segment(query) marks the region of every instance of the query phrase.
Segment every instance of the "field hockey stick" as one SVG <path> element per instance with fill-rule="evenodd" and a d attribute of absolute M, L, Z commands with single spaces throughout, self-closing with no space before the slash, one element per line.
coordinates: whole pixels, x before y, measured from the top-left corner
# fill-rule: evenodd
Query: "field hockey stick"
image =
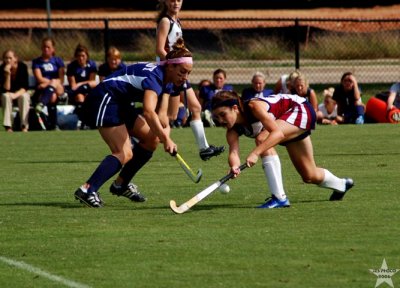
<path fill-rule="evenodd" d="M 47 130 L 43 120 L 42 117 L 41 117 L 39 112 L 36 112 L 36 113 L 38 120 L 38 121 L 40 125 L 43 130 Z"/>
<path fill-rule="evenodd" d="M 203 199 L 209 195 L 234 176 L 234 175 L 231 171 L 230 173 L 226 175 L 203 190 L 197 194 L 189 200 L 179 206 L 177 206 L 176 201 L 172 200 L 170 200 L 170 208 L 177 214 L 181 214 L 187 211 L 192 207 L 198 203 Z M 249 166 L 245 163 L 239 167 L 240 171 L 242 171 Z"/>
<path fill-rule="evenodd" d="M 172 154 L 181 167 L 188 176 L 194 183 L 198 183 L 200 180 L 202 176 L 202 170 L 200 169 L 198 169 L 197 174 L 196 174 L 178 153 L 177 152 L 173 154 Z"/>

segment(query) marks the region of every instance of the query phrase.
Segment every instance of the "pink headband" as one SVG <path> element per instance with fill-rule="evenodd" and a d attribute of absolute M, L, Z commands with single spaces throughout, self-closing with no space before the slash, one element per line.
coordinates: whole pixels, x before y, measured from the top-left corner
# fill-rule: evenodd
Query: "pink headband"
<path fill-rule="evenodd" d="M 193 64 L 193 60 L 192 57 L 178 57 L 180 58 L 176 58 L 168 59 L 164 61 L 160 61 L 160 65 L 171 64 L 182 64 L 186 63 L 189 64 Z"/>

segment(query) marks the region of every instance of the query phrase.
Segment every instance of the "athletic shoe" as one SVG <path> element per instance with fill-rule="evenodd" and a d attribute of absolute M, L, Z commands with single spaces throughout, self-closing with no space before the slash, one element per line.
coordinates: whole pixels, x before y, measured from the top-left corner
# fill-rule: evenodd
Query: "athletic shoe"
<path fill-rule="evenodd" d="M 332 201 L 340 201 L 344 197 L 346 192 L 351 189 L 354 185 L 354 183 L 353 179 L 349 178 L 346 178 L 345 181 L 346 181 L 345 186 L 345 190 L 344 192 L 335 190 L 333 192 L 331 195 L 329 200 Z"/>
<path fill-rule="evenodd" d="M 138 189 L 137 185 L 133 184 L 134 183 L 129 183 L 125 188 L 121 186 L 116 186 L 114 181 L 114 183 L 110 186 L 110 192 L 114 195 L 126 197 L 132 201 L 137 202 L 144 202 L 147 200 L 146 197 L 139 192 Z"/>
<path fill-rule="evenodd" d="M 218 146 L 210 145 L 208 148 L 204 149 L 199 152 L 200 158 L 204 161 L 209 160 L 211 157 L 216 156 L 217 156 L 223 152 L 224 152 L 225 148 L 224 146 Z"/>
<path fill-rule="evenodd" d="M 364 124 L 364 119 L 363 115 L 360 115 L 356 118 L 355 123 L 356 124 Z"/>
<path fill-rule="evenodd" d="M 265 203 L 257 207 L 258 208 L 269 208 L 267 209 L 276 208 L 285 208 L 290 207 L 290 203 L 288 199 L 287 198 L 284 200 L 280 200 L 273 195 L 271 196 L 273 197 L 267 198 Z"/>
<path fill-rule="evenodd" d="M 75 199 L 80 200 L 80 202 L 88 206 L 88 207 L 99 208 L 104 206 L 104 203 L 97 192 L 92 192 L 90 193 L 84 192 L 82 188 L 80 187 L 74 192 Z"/>
<path fill-rule="evenodd" d="M 68 94 L 65 92 L 59 96 L 58 97 L 59 102 L 60 102 L 65 105 L 69 104 L 68 103 Z"/>

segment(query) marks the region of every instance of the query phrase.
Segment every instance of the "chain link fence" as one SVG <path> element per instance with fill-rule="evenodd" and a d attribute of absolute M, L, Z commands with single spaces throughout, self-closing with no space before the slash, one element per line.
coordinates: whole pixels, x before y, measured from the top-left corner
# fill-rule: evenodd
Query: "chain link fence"
<path fill-rule="evenodd" d="M 181 19 L 183 26 L 183 36 L 188 47 L 194 54 L 195 65 L 191 77 L 191 83 L 197 83 L 202 79 L 211 79 L 214 69 L 221 68 L 227 71 L 229 84 L 248 84 L 254 72 L 260 71 L 268 75 L 268 83 L 274 83 L 283 74 L 289 73 L 298 68 L 307 75 L 311 84 L 337 84 L 344 72 L 351 71 L 356 75 L 360 83 L 392 83 L 400 80 L 400 19 L 326 19 L 232 18 L 191 18 Z M 0 19 L 0 44 L 2 51 L 10 48 L 15 50 L 21 59 L 27 63 L 41 54 L 41 39 L 50 34 L 56 40 L 56 53 L 67 63 L 72 60 L 75 47 L 79 43 L 88 46 L 90 53 L 90 57 L 99 64 L 104 61 L 105 52 L 111 44 L 121 50 L 124 62 L 129 63 L 137 61 L 155 61 L 155 18 L 114 18 L 106 19 L 96 18 L 26 19 Z"/>

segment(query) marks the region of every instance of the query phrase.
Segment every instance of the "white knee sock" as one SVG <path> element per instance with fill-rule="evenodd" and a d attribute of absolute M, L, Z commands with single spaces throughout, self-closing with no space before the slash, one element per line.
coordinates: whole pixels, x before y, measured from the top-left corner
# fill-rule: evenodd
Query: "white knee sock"
<path fill-rule="evenodd" d="M 194 120 L 190 122 L 190 125 L 197 143 L 200 150 L 202 150 L 208 148 L 209 146 L 205 136 L 205 132 L 203 124 L 204 123 L 200 120 Z"/>
<path fill-rule="evenodd" d="M 262 164 L 263 168 L 271 194 L 280 200 L 286 199 L 285 190 L 284 192 L 282 177 L 280 160 L 278 155 L 272 155 L 270 156 L 266 156 L 262 157 Z"/>
<path fill-rule="evenodd" d="M 325 188 L 333 189 L 339 191 L 344 192 L 346 188 L 346 180 L 342 178 L 339 178 L 331 173 L 331 172 L 325 169 L 323 169 L 325 173 L 324 179 L 318 186 Z"/>

